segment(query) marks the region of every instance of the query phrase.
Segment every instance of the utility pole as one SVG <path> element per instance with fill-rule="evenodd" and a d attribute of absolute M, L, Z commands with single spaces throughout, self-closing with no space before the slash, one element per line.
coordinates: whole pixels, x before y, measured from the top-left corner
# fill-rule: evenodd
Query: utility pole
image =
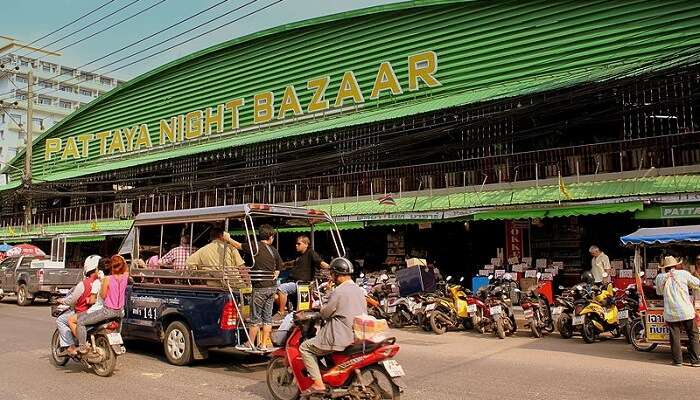
<path fill-rule="evenodd" d="M 26 133 L 25 158 L 24 187 L 26 193 L 25 224 L 27 230 L 30 229 L 32 222 L 32 199 L 30 190 L 32 179 L 32 175 L 31 164 L 33 139 L 32 135 L 33 127 L 33 75 L 32 66 L 30 65 L 28 73 L 27 84 L 27 120 L 25 129 Z"/>

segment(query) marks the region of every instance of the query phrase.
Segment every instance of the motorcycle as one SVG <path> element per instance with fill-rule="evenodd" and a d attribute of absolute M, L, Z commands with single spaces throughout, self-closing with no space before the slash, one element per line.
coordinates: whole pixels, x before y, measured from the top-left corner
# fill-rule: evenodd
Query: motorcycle
<path fill-rule="evenodd" d="M 482 324 L 487 324 L 487 328 L 501 339 L 505 339 L 506 335 L 513 335 L 517 330 L 517 328 L 510 298 L 505 291 L 510 287 L 510 281 L 499 279 L 494 283 L 487 286 L 481 293 L 483 301 L 486 306 L 486 314 Z"/>
<path fill-rule="evenodd" d="M 559 289 L 564 291 L 555 299 L 555 306 L 551 309 L 552 317 L 555 322 L 556 329 L 559 331 L 561 337 L 565 339 L 571 338 L 575 333 L 580 331 L 580 327 L 583 323 L 583 319 L 580 315 L 581 310 L 589 303 L 585 297 L 587 293 L 586 284 L 580 284 L 566 290 L 563 286 L 559 286 Z M 576 324 L 573 323 L 576 318 Z"/>
<path fill-rule="evenodd" d="M 580 311 L 580 316 L 584 319 L 581 330 L 583 338 L 586 343 L 593 343 L 598 335 L 604 332 L 611 332 L 614 337 L 619 337 L 622 333 L 619 318 L 618 308 L 615 304 L 615 296 L 612 284 L 608 284 L 605 289 L 595 286 L 591 287 L 592 294 L 589 296 L 590 302 Z"/>
<path fill-rule="evenodd" d="M 420 295 L 415 295 L 413 296 L 397 298 L 389 303 L 388 308 L 389 320 L 388 322 L 392 328 L 401 328 L 408 325 L 414 325 L 419 323 L 418 313 L 422 306 L 423 300 Z"/>
<path fill-rule="evenodd" d="M 469 312 L 468 295 L 470 292 L 462 287 L 461 283 L 465 279 L 462 277 L 458 284 L 450 285 L 451 276 L 448 276 L 445 285 L 445 293 L 449 295 L 445 297 L 440 297 L 426 309 L 432 330 L 438 335 L 443 334 L 449 329 L 457 327 L 461 325 L 466 329 L 471 329 L 472 320 Z"/>
<path fill-rule="evenodd" d="M 377 343 L 369 341 L 352 345 L 343 351 L 330 354 L 319 359 L 323 381 L 328 388 L 325 393 L 311 396 L 315 399 L 399 399 L 404 386 L 401 379 L 405 374 L 400 364 L 392 358 L 400 351 L 395 338 L 388 338 Z M 267 369 L 266 381 L 273 398 L 277 400 L 293 400 L 299 398 L 302 392 L 310 388 L 313 383 L 307 372 L 300 355 L 299 348 L 303 341 L 315 335 L 315 325 L 321 319 L 318 312 L 299 312 L 294 315 L 294 325 L 291 329 L 273 337 L 274 344 L 282 347 L 272 353 Z"/>
<path fill-rule="evenodd" d="M 552 332 L 554 328 L 552 319 L 550 315 L 548 303 L 545 297 L 534 290 L 531 290 L 521 296 L 520 304 L 523 310 L 526 321 L 526 326 L 530 328 L 534 337 L 538 338 L 542 337 L 543 331 Z"/>
<path fill-rule="evenodd" d="M 60 367 L 64 366 L 71 360 L 80 363 L 87 369 L 92 369 L 95 374 L 102 377 L 107 377 L 112 375 L 116 367 L 117 357 L 126 353 L 120 331 L 121 318 L 104 321 L 98 324 L 87 327 L 87 332 L 91 345 L 91 350 L 85 354 L 70 355 L 66 351 L 61 349 L 60 340 L 58 329 L 55 330 L 52 336 L 50 349 L 51 353 L 51 360 L 54 365 Z M 52 306 L 52 316 L 58 317 L 71 309 L 64 305 Z"/>

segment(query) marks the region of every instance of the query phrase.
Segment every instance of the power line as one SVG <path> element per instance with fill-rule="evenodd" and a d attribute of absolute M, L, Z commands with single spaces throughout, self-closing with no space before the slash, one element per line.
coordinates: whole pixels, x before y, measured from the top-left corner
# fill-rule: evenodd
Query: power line
<path fill-rule="evenodd" d="M 131 19 L 144 13 L 168 0 L 160 0 L 155 3 L 142 10 L 139 11 L 111 25 L 98 31 L 91 34 L 83 38 L 73 42 L 55 51 L 61 51 L 65 49 L 73 46 L 84 41 L 102 33 Z"/>
<path fill-rule="evenodd" d="M 100 70 L 135 56 L 180 37 L 184 34 L 188 33 L 214 22 L 260 0 L 252 0 L 223 14 L 211 19 L 185 31 L 172 36 L 146 48 L 94 69 L 89 72 L 94 73 Z M 160 50 L 140 59 L 126 65 L 104 73 L 108 74 L 145 60 L 182 45 L 228 25 L 241 20 L 279 3 L 285 0 L 277 0 L 277 1 L 255 10 L 243 16 L 227 22 L 212 29 L 196 36 L 178 43 L 165 49 Z M 229 0 L 225 0 L 196 14 L 195 15 L 149 36 L 149 38 L 156 35 L 207 11 L 212 8 Z M 33 96 L 44 95 L 60 90 L 60 85 L 70 82 L 79 77 L 72 77 L 72 78 L 59 82 L 57 89 L 48 89 L 44 92 L 38 91 Z M 139 43 L 147 39 L 142 39 L 122 48 L 124 49 Z M 101 57 L 84 65 L 91 64 L 98 60 L 120 51 L 118 50 L 106 56 Z M 87 81 L 87 79 L 82 80 L 71 84 L 78 84 Z M 10 94 L 13 92 L 10 91 L 3 94 Z"/>
<path fill-rule="evenodd" d="M 108 0 L 107 2 L 96 8 L 88 12 L 66 24 L 55 30 L 27 44 L 21 45 L 20 48 L 26 48 L 48 37 L 81 20 L 86 17 L 110 4 L 116 0 Z M 34 51 L 26 54 L 20 57 L 25 57 L 29 54 L 34 54 L 32 53 L 38 50 L 34 50 Z M 38 49 L 41 50 L 47 46 L 43 46 Z"/>

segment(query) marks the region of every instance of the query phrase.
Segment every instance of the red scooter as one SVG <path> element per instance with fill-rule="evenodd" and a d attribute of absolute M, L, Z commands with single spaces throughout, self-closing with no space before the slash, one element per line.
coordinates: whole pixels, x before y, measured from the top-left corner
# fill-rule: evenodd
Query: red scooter
<path fill-rule="evenodd" d="M 352 345 L 341 352 L 336 352 L 324 357 L 319 357 L 319 364 L 327 391 L 322 394 L 313 394 L 310 399 L 398 399 L 404 386 L 400 378 L 406 374 L 400 364 L 391 358 L 399 352 L 399 346 L 395 344 L 395 338 L 390 338 L 378 343 L 368 342 Z M 278 331 L 273 335 L 273 344 L 284 347 L 272 353 L 267 370 L 267 385 L 274 399 L 279 400 L 294 400 L 299 398 L 302 393 L 311 387 L 313 383 L 303 363 L 299 349 L 303 341 L 315 335 L 315 325 L 320 319 L 319 312 L 297 312 L 294 317 L 294 326 L 288 332 Z"/>

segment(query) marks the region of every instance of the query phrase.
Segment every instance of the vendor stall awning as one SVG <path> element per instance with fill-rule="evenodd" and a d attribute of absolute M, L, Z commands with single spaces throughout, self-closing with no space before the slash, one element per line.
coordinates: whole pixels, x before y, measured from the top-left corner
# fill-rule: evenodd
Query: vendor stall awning
<path fill-rule="evenodd" d="M 643 209 L 643 202 L 627 202 L 625 203 L 597 204 L 565 205 L 567 206 L 542 209 L 522 209 L 485 211 L 474 214 L 474 220 L 511 220 L 535 218 L 549 218 L 592 215 L 615 213 L 634 212 Z"/>
<path fill-rule="evenodd" d="M 66 238 L 66 242 L 69 243 L 90 242 L 102 241 L 106 239 L 106 236 L 100 235 L 94 235 L 92 236 L 80 236 L 70 237 Z"/>
<path fill-rule="evenodd" d="M 700 225 L 689 225 L 687 226 L 651 228 L 642 228 L 631 234 L 621 237 L 621 240 L 624 245 L 649 244 L 664 244 L 674 242 L 688 242 L 695 243 L 700 242 Z"/>

